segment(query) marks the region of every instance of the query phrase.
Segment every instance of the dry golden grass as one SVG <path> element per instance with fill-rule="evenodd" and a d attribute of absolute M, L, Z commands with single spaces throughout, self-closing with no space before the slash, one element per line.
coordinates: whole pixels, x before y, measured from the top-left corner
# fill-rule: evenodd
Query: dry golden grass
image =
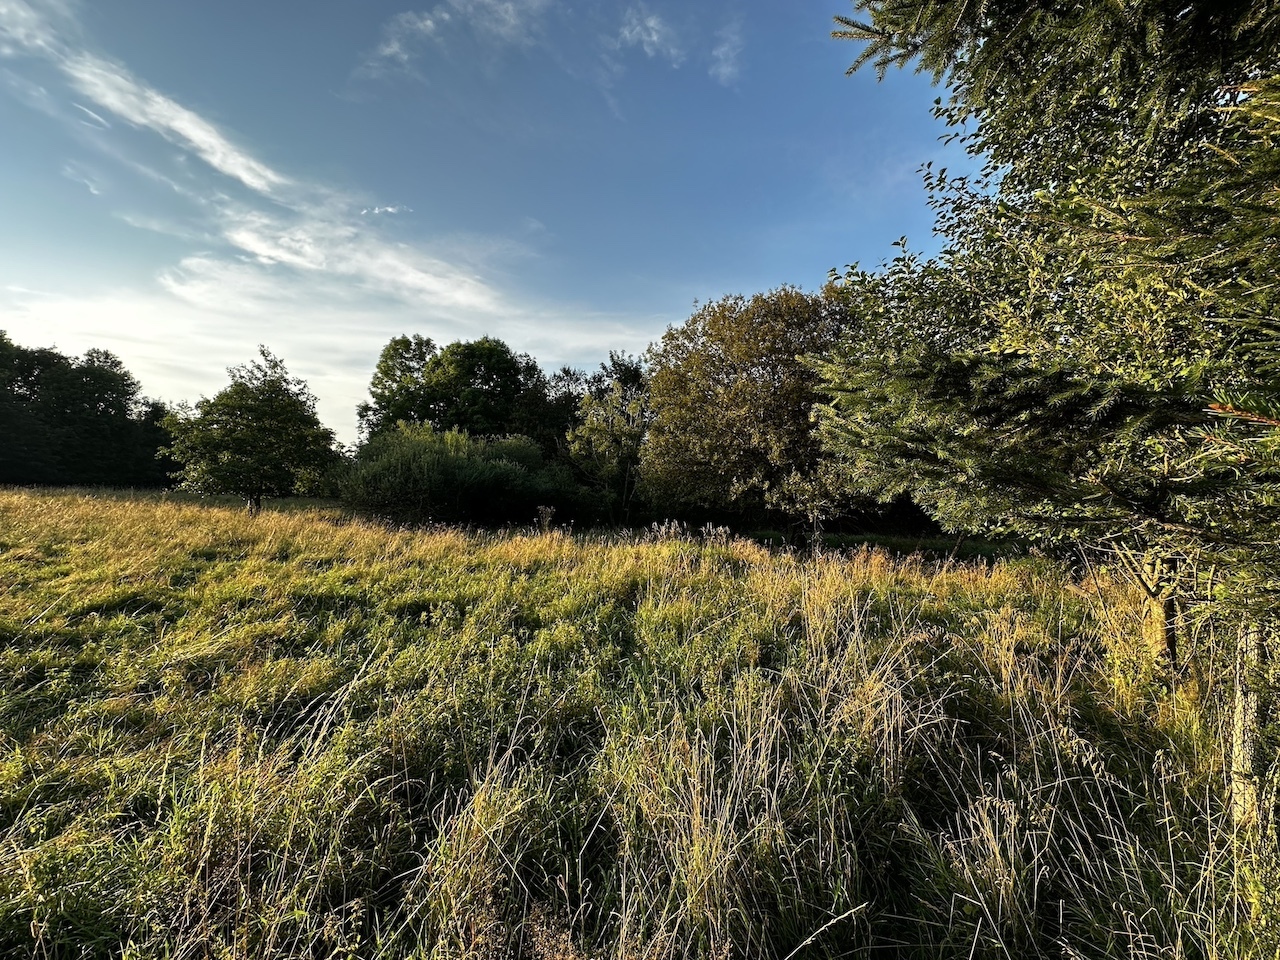
<path fill-rule="evenodd" d="M 746 542 L 387 530 L 320 508 L 261 513 L 166 500 L 0 490 L 0 956 L 161 958 L 598 958 L 914 956 L 925 957 L 1220 957 L 1272 955 L 1273 893 L 1233 844 L 1221 801 L 1222 767 L 1201 703 L 1162 685 L 1135 645 L 1138 597 L 1102 573 L 1080 584 L 1046 561 L 943 565 L 871 551 L 814 557 L 770 552 Z"/>

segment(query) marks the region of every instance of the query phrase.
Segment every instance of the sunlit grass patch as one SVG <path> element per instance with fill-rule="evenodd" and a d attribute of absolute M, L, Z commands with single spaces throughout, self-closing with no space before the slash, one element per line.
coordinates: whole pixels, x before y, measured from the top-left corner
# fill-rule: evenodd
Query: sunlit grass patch
<path fill-rule="evenodd" d="M 1269 900 L 1252 860 L 1237 856 L 1221 798 L 1223 768 L 1209 714 L 1184 691 L 1160 687 L 1133 641 L 1140 598 L 1101 574 L 1081 582 L 1044 560 L 1019 559 L 973 565 L 865 550 L 819 556 L 777 553 L 743 541 L 390 530 L 323 512 L 261 513 L 171 500 L 7 491 L 0 506 L 0 955 L 180 957 L 829 957 L 884 951 L 903 956 L 1242 956 L 1263 951 Z"/>

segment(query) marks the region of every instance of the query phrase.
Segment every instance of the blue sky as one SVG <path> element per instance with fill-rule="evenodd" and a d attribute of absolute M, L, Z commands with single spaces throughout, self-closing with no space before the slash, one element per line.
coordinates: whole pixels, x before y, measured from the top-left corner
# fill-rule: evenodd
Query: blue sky
<path fill-rule="evenodd" d="M 790 284 L 817 290 L 831 267 L 881 261 L 901 234 L 928 251 L 932 222 L 916 170 L 925 162 L 963 164 L 958 149 L 943 147 L 928 108 L 939 91 L 912 74 L 843 76 L 857 48 L 829 38 L 833 15 L 851 12 L 840 0 L 757 0 L 694 4 L 648 0 L 294 0 L 181 3 L 166 0 L 0 0 L 0 326 L 18 343 L 76 354 L 98 346 L 118 354 L 152 397 L 192 401 L 225 385 L 225 370 L 265 344 L 311 385 L 324 420 L 348 441 L 379 350 L 394 334 L 421 333 L 441 343 L 493 334 L 552 368 L 564 363 L 591 368 L 615 348 L 638 352 L 702 301 Z"/>

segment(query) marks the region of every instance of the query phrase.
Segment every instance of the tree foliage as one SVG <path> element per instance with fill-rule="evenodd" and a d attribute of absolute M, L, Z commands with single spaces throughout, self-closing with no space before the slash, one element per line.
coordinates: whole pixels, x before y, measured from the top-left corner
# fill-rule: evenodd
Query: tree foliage
<path fill-rule="evenodd" d="M 394 337 L 383 350 L 370 385 L 371 400 L 361 405 L 359 415 L 363 433 L 368 437 L 394 427 L 399 422 L 430 425 L 437 431 L 461 430 L 480 438 L 519 434 L 534 438 L 548 451 L 554 450 L 571 423 L 581 391 L 577 372 L 564 369 L 549 379 L 529 354 L 517 354 L 502 340 L 486 336 L 474 341 L 456 341 L 439 350 L 430 339 L 418 335 Z"/>
<path fill-rule="evenodd" d="M 161 404 L 141 396 L 139 384 L 118 358 L 105 350 L 90 349 L 82 358 L 68 357 L 51 348 L 35 349 L 18 346 L 0 330 L 0 431 L 6 439 L 0 446 L 0 483 L 137 487 L 156 487 L 167 485 L 166 465 L 157 460 L 157 450 L 169 440 L 160 423 L 165 411 Z"/>
<path fill-rule="evenodd" d="M 595 519 L 593 498 L 574 479 L 568 466 L 546 459 L 539 444 L 524 436 L 472 437 L 459 430 L 437 431 L 428 424 L 401 423 L 396 429 L 379 433 L 361 447 L 341 483 L 343 503 L 359 512 L 400 523 L 532 523 L 542 514 L 563 521 Z"/>
<path fill-rule="evenodd" d="M 801 362 L 801 355 L 826 348 L 841 330 L 844 315 L 834 299 L 785 286 L 753 297 L 729 296 L 703 306 L 683 325 L 670 328 L 648 355 L 651 423 L 641 459 L 641 474 L 646 498 L 670 508 L 703 508 L 749 512 L 770 508 L 803 515 L 822 502 L 821 451 L 809 411 L 818 398 L 816 374 Z"/>
<path fill-rule="evenodd" d="M 361 432 L 367 437 L 395 426 L 397 422 L 424 422 L 432 400 L 426 375 L 429 364 L 439 353 L 432 339 L 416 334 L 393 337 L 382 350 L 370 384 L 370 400 L 360 404 L 357 411 Z"/>
<path fill-rule="evenodd" d="M 579 404 L 576 424 L 567 433 L 568 454 L 572 461 L 604 496 L 613 522 L 629 520 L 639 481 L 640 458 L 652 418 L 649 400 L 648 375 L 643 359 L 611 351 L 608 363 L 602 363 L 599 370 L 590 377 Z"/>
<path fill-rule="evenodd" d="M 185 488 L 203 493 L 225 493 L 244 497 L 252 513 L 260 509 L 264 498 L 306 493 L 315 488 L 336 460 L 333 432 L 321 425 L 315 410 L 315 399 L 304 381 L 290 375 L 282 361 L 260 346 L 258 360 L 228 369 L 231 383 L 212 398 L 202 398 L 192 411 L 176 411 L 165 422 L 174 439 L 167 452 L 182 466 L 176 475 Z"/>
<path fill-rule="evenodd" d="M 1242 638 L 1238 650 L 1253 666 L 1218 658 L 1210 670 L 1234 676 L 1238 692 L 1256 682 L 1260 631 L 1275 629 L 1275 544 L 1280 541 L 1280 462 L 1275 455 L 1277 344 L 1274 278 L 1279 270 L 1276 53 L 1280 48 L 1280 19 L 1271 3 L 1149 0 L 970 4 L 961 0 L 857 0 L 861 20 L 838 18 L 838 36 L 867 42 L 854 67 L 916 64 L 951 87 L 938 115 L 966 130 L 969 149 L 989 161 L 977 181 L 929 179 L 948 248 L 934 264 L 900 256 L 880 278 L 853 269 L 844 277 L 846 292 L 866 315 L 880 314 L 885 329 L 909 333 L 896 352 L 848 342 L 821 366 L 834 398 L 825 413 L 827 438 L 861 488 L 908 484 L 955 524 L 998 523 L 1038 533 L 1062 532 L 1127 557 L 1152 601 L 1153 640 L 1173 655 L 1173 613 L 1189 604 Z M 1257 782 L 1257 740 L 1232 743 L 1233 780 Z"/>
<path fill-rule="evenodd" d="M 879 279 L 853 269 L 843 280 L 862 305 L 881 298 L 889 323 L 917 334 L 899 353 L 885 353 L 867 343 L 849 344 L 822 368 L 836 396 L 828 415 L 828 437 L 847 454 L 864 486 L 875 486 L 875 471 L 894 473 L 912 448 L 920 452 L 921 478 L 951 469 L 955 482 L 944 512 L 955 523 L 968 490 L 971 523 L 977 514 L 1040 531 L 1055 528 L 1092 539 L 1182 554 L 1207 539 L 1239 538 L 1216 517 L 1241 473 L 1214 459 L 1203 438 L 1215 428 L 1207 411 L 1212 397 L 1254 390 L 1264 372 L 1252 358 L 1243 327 L 1220 307 L 1224 280 L 1242 273 L 1225 226 L 1249 207 L 1236 195 L 1211 218 L 1188 191 L 1243 142 L 1236 85 L 1258 73 L 1275 47 L 1277 24 L 1255 4 L 1086 3 L 984 4 L 863 0 L 855 5 L 866 20 L 839 19 L 837 36 L 868 41 L 854 68 L 868 62 L 881 70 L 912 62 L 952 85 L 950 101 L 938 109 L 953 122 L 977 120 L 969 147 L 992 161 L 980 182 L 929 180 L 949 247 L 936 264 L 921 265 L 904 255 Z M 1192 251 L 1187 228 L 1170 230 L 1179 222 L 1213 230 L 1218 248 Z M 1067 416 L 1076 426 L 1056 443 L 1050 426 Z M 945 330 L 950 341 L 940 350 L 927 327 Z M 966 443 L 991 437 L 987 458 Z M 905 393 L 912 378 L 921 385 L 918 403 Z M 1038 509 L 1017 492 L 1042 491 Z"/>
<path fill-rule="evenodd" d="M 951 87 L 947 104 L 939 103 L 939 113 L 953 124 L 976 120 L 973 148 L 1002 170 L 1006 190 L 1034 191 L 1047 183 L 1106 191 L 1118 181 L 1151 185 L 1167 177 L 1186 145 L 1211 136 L 1220 123 L 1216 111 L 1237 87 L 1272 71 L 1280 39 L 1280 20 L 1268 3 L 1255 0 L 1077 0 L 1063 3 L 1058 0 L 854 0 L 854 17 L 837 17 L 835 36 L 865 43 L 849 72 L 870 64 L 882 77 L 889 68 L 912 65 Z"/>

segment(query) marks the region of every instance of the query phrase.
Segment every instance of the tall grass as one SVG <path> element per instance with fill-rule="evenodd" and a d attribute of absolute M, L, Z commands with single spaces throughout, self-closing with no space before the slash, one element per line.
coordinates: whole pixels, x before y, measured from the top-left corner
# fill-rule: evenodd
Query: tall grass
<path fill-rule="evenodd" d="M 392 531 L 312 510 L 261 515 L 177 502 L 0 491 L 0 954 L 13 957 L 256 958 L 528 957 L 543 960 L 710 957 L 1275 957 L 1276 889 L 1262 859 L 1233 838 L 1224 802 L 1223 765 L 1202 690 L 1163 684 L 1141 653 L 1140 599 L 1102 574 L 1078 583 L 1044 560 L 977 566 L 894 559 L 876 552 L 801 558 L 738 542 Z"/>

